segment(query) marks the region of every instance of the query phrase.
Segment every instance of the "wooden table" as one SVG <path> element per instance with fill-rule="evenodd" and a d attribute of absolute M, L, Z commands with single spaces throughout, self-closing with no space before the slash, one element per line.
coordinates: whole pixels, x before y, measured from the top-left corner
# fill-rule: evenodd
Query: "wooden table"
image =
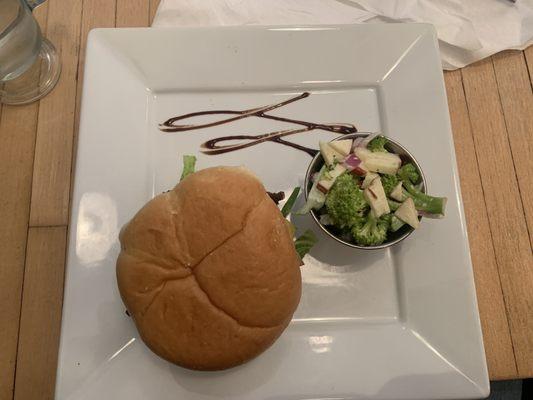
<path fill-rule="evenodd" d="M 95 27 L 148 26 L 159 0 L 51 0 L 35 11 L 43 30 L 61 52 L 63 70 L 60 82 L 53 92 L 39 103 L 16 107 L 2 106 L 0 113 L 0 399 L 53 399 L 61 314 L 70 194 L 75 152 L 85 45 L 88 31 Z M 458 71 L 445 73 L 445 77 L 467 221 L 487 358 L 491 380 L 533 377 L 533 265 L 532 250 L 533 228 L 533 46 L 523 52 L 506 52 Z"/>

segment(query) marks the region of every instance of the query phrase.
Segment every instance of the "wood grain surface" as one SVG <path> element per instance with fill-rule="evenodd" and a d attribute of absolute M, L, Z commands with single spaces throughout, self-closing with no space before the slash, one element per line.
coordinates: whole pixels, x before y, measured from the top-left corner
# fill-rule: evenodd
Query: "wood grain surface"
<path fill-rule="evenodd" d="M 531 243 L 533 243 L 533 170 L 532 165 L 533 161 L 533 142 L 531 138 L 533 134 L 533 95 L 524 53 L 512 51 L 493 56 L 496 79 L 501 102 L 515 170 L 518 182 L 520 196 L 525 214 Z"/>
<path fill-rule="evenodd" d="M 2 223 L 0 229 L 0 394 L 0 400 L 12 398 L 13 393 L 19 331 L 22 285 L 25 267 L 26 245 L 28 230 L 36 132 L 39 103 L 16 107 L 2 106 L 0 116 L 0 219 Z M 49 4 L 46 3 L 35 11 L 35 15 L 45 34 Z"/>
<path fill-rule="evenodd" d="M 53 41 L 61 54 L 62 74 L 58 86 L 39 103 L 18 107 L 0 106 L 0 255 L 0 400 L 53 399 L 57 363 L 70 197 L 82 87 L 85 48 L 88 31 L 96 27 L 136 27 L 148 26 L 156 11 L 159 0 L 52 0 L 35 11 L 45 34 Z M 533 131 L 533 46 L 523 52 L 516 51 L 504 52 L 458 71 L 444 73 L 458 163 L 487 359 L 491 379 L 507 379 L 533 376 L 533 179 L 532 175 Z"/>
<path fill-rule="evenodd" d="M 462 82 L 461 71 L 453 71 L 445 74 L 445 80 L 457 159 L 461 183 L 461 188 L 467 222 L 468 234 L 471 245 L 471 253 L 477 292 L 478 304 L 482 327 L 485 347 L 494 349 L 486 354 L 488 367 L 490 375 L 493 379 L 505 379 L 515 377 L 517 372 L 505 306 L 488 218 L 469 116 L 465 95 Z"/>
<path fill-rule="evenodd" d="M 494 67 L 492 59 L 488 59 L 462 69 L 464 88 L 469 111 L 472 130 L 489 223 L 494 245 L 496 262 L 498 267 L 518 372 L 518 376 L 533 376 L 533 317 L 533 298 L 531 288 L 533 280 L 533 258 L 523 202 L 520 193 L 514 160 Z M 531 113 L 526 113 L 519 118 L 531 118 Z M 533 138 L 531 134 L 523 140 L 531 142 Z"/>
<path fill-rule="evenodd" d="M 63 290 L 64 270 L 67 227 L 30 227 L 27 245 L 28 251 L 26 261 L 26 268 L 23 287 L 24 291 L 21 310 L 20 333 L 18 350 L 14 399 L 40 399 L 44 400 L 53 399 L 57 364 Z"/>
<path fill-rule="evenodd" d="M 62 66 L 61 77 L 57 85 L 50 94 L 40 101 L 35 151 L 30 220 L 30 225 L 49 226 L 58 226 L 68 224 L 70 184 L 74 130 L 74 123 L 77 88 L 77 73 L 81 19 L 82 13 L 82 0 L 48 2 L 47 36 L 54 44 L 61 55 Z"/>

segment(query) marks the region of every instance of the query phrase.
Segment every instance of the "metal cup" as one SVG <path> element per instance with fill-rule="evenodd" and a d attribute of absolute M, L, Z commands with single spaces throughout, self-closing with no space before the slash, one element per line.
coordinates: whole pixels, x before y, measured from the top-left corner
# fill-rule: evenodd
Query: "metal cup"
<path fill-rule="evenodd" d="M 349 247 L 365 250 L 374 250 L 387 248 L 399 243 L 411 235 L 414 229 L 406 224 L 398 231 L 393 233 L 387 241 L 379 245 L 371 246 L 362 246 L 348 241 L 335 234 L 332 230 L 320 223 L 319 217 L 313 209 L 310 213 L 313 219 L 320 228 L 329 236 L 338 242 Z M 402 159 L 415 165 L 420 174 L 422 183 L 421 190 L 425 193 L 427 189 L 426 179 L 419 164 L 411 153 L 399 143 L 393 139 L 387 138 L 389 142 L 388 147 L 395 153 L 399 155 Z M 306 201 L 309 192 L 313 184 L 312 177 L 315 173 L 319 171 L 324 163 L 322 156 L 319 152 L 312 160 L 307 170 L 304 183 L 305 191 L 304 190 Z M 333 140 L 353 139 L 369 136 L 369 133 L 357 133 L 343 135 Z"/>

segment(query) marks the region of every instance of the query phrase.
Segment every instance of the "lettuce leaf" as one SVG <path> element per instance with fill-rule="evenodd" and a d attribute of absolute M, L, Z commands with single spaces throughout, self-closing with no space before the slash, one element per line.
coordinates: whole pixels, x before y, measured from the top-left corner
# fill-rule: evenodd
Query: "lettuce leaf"
<path fill-rule="evenodd" d="M 300 191 L 300 187 L 296 187 L 292 192 L 282 208 L 281 212 L 284 217 L 287 217 L 291 211 L 295 203 L 297 198 Z"/>
<path fill-rule="evenodd" d="M 294 241 L 295 248 L 297 252 L 302 259 L 318 241 L 314 232 L 308 229 L 300 236 Z"/>
<path fill-rule="evenodd" d="M 189 175 L 195 172 L 196 157 L 192 155 L 184 155 L 183 158 L 183 169 L 180 181 L 187 177 Z"/>

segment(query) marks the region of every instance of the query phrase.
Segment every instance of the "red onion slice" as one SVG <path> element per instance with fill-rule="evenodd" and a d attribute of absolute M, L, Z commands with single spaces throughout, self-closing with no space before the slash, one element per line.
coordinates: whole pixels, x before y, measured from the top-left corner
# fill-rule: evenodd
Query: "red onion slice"
<path fill-rule="evenodd" d="M 351 171 L 355 169 L 360 165 L 361 161 L 355 154 L 349 154 L 344 160 L 343 165 L 347 170 Z"/>

